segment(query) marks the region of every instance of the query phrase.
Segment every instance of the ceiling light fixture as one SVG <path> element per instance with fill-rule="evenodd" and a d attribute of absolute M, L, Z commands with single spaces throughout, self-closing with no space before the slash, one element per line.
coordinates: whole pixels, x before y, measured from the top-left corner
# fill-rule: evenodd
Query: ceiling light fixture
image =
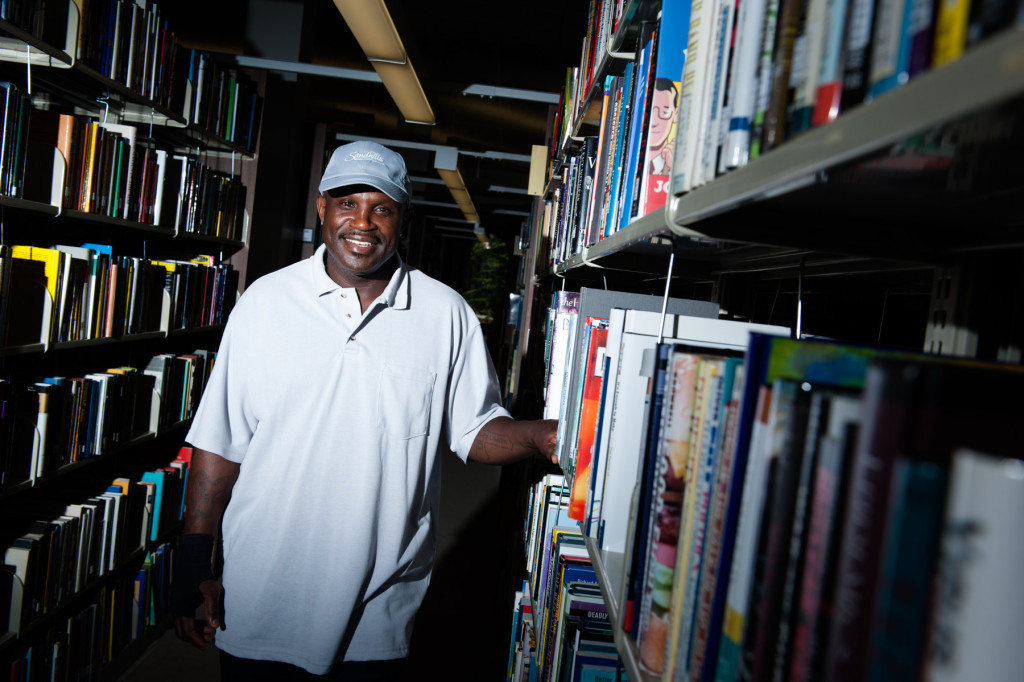
<path fill-rule="evenodd" d="M 442 147 L 435 152 L 435 168 L 468 222 L 479 223 L 479 217 L 462 177 L 457 167 L 458 151 L 455 147 Z"/>
<path fill-rule="evenodd" d="M 434 114 L 383 0 L 334 0 L 335 4 L 406 121 L 431 125 L 435 123 Z"/>

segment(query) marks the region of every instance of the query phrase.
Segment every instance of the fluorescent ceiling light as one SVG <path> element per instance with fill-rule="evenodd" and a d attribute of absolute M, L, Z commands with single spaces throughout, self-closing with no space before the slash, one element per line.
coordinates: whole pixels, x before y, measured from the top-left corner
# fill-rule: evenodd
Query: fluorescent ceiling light
<path fill-rule="evenodd" d="M 478 84 L 472 84 L 462 91 L 462 95 L 477 95 L 483 97 L 494 97 L 532 101 L 554 104 L 558 103 L 560 99 L 560 94 L 544 92 Z"/>
<path fill-rule="evenodd" d="M 346 68 L 269 59 L 249 56 L 240 55 L 234 57 L 235 61 L 239 66 L 291 73 L 298 73 L 317 76 L 351 80 L 358 80 L 370 82 L 382 82 L 380 77 L 375 71 L 351 69 Z"/>
<path fill-rule="evenodd" d="M 488 192 L 502 193 L 527 194 L 527 190 L 522 188 L 510 187 L 506 186 L 490 185 L 487 189 Z"/>
<path fill-rule="evenodd" d="M 462 151 L 461 153 L 474 157 L 483 158 L 500 161 L 513 161 L 525 163 L 530 163 L 532 159 L 531 155 L 516 154 L 493 151 L 480 152 L 470 151 Z"/>
<path fill-rule="evenodd" d="M 434 125 L 435 117 L 383 0 L 333 0 L 336 6 L 405 119 L 410 122 Z"/>

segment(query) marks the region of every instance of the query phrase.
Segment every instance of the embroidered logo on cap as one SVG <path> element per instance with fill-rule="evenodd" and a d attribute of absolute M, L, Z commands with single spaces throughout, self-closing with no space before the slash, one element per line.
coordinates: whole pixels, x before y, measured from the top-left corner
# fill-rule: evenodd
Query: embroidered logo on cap
<path fill-rule="evenodd" d="M 376 152 L 369 151 L 359 152 L 349 152 L 347 159 L 351 161 L 372 161 L 377 163 L 384 164 L 385 161 L 382 155 Z"/>

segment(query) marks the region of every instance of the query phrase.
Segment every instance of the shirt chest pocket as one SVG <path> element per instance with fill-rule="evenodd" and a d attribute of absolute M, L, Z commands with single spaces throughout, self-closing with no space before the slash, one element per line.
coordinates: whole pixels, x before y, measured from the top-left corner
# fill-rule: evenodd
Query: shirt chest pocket
<path fill-rule="evenodd" d="M 414 368 L 385 364 L 382 369 L 377 408 L 377 426 L 392 436 L 405 439 L 413 438 L 427 434 L 433 385 L 436 377 L 435 373 Z"/>

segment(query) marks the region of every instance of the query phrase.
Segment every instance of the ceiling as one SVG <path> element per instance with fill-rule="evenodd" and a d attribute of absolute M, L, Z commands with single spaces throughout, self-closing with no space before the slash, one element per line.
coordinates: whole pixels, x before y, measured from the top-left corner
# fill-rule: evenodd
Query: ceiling
<path fill-rule="evenodd" d="M 307 122 L 327 124 L 329 146 L 334 146 L 335 134 L 384 140 L 405 156 L 412 176 L 438 181 L 431 145 L 455 146 L 459 149 L 458 165 L 487 233 L 512 239 L 532 204 L 526 193 L 531 145 L 545 145 L 548 122 L 568 67 L 579 61 L 587 17 L 588 0 L 518 0 L 506 4 L 479 0 L 385 0 L 436 116 L 436 126 L 405 123 L 381 83 L 319 76 L 299 76 L 312 79 L 305 108 Z M 332 0 L 175 0 L 161 3 L 161 11 L 184 44 L 214 52 L 373 72 Z M 456 225 L 462 217 L 443 184 L 414 182 L 414 201 L 427 215 L 448 217 Z M 547 101 L 462 94 L 473 84 L 541 93 Z"/>

